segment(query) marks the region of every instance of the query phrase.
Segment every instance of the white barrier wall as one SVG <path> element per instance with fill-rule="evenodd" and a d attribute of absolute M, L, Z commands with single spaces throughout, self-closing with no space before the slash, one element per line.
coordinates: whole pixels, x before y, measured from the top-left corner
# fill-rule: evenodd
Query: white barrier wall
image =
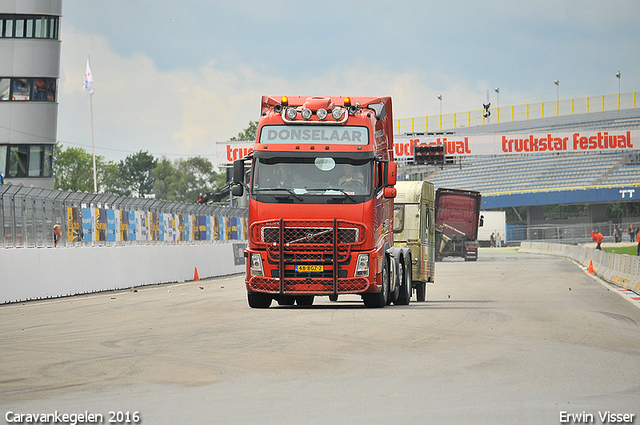
<path fill-rule="evenodd" d="M 572 259 L 586 267 L 592 264 L 595 274 L 602 279 L 608 282 L 635 292 L 640 294 L 640 257 L 610 253 L 581 246 L 575 245 L 555 244 L 539 242 L 521 242 L 520 252 L 547 254 L 560 256 Z"/>
<path fill-rule="evenodd" d="M 242 250 L 246 244 L 237 242 L 184 245 L 151 245 L 141 246 L 50 248 L 26 249 L 0 249 L 0 304 L 4 303 L 48 298 L 89 293 L 108 290 L 131 288 L 144 285 L 194 280 L 196 267 L 200 278 L 212 277 L 244 272 L 245 268 Z"/>

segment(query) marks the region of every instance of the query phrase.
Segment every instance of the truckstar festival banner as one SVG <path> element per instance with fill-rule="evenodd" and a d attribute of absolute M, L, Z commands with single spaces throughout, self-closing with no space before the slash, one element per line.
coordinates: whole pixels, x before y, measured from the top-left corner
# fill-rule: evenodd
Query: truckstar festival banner
<path fill-rule="evenodd" d="M 394 135 L 394 155 L 396 160 L 408 159 L 413 158 L 415 145 L 445 145 L 445 154 L 456 156 L 481 155 L 522 154 L 558 152 L 601 152 L 640 149 L 640 130 L 623 130 L 619 131 L 589 131 L 567 132 L 523 133 L 505 133 L 485 135 L 449 136 L 416 135 L 412 136 Z M 217 143 L 217 160 L 219 165 L 232 163 L 234 160 L 242 158 L 253 150 L 253 142 L 246 142 L 234 143 Z"/>
<path fill-rule="evenodd" d="M 413 158 L 414 145 L 445 145 L 445 155 L 459 156 L 476 155 L 525 154 L 563 152 L 601 152 L 640 149 L 640 130 L 622 131 L 591 131 L 571 132 L 517 133 L 482 135 L 456 136 L 447 137 L 441 136 L 394 136 L 394 153 L 396 160 Z"/>

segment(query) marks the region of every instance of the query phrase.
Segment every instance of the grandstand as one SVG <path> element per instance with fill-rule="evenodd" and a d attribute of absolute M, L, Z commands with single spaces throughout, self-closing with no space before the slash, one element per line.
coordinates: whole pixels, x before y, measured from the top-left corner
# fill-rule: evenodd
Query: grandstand
<path fill-rule="evenodd" d="M 639 225 L 640 217 L 608 217 L 607 203 L 640 202 L 640 138 L 637 133 L 640 128 L 640 108 L 550 117 L 519 121 L 512 121 L 426 133 L 407 133 L 396 137 L 396 143 L 402 145 L 396 150 L 399 166 L 398 177 L 402 180 L 430 180 L 436 188 L 442 187 L 481 191 L 483 209 L 502 209 L 516 214 L 507 220 L 507 242 L 511 244 L 524 240 L 550 240 L 571 243 L 590 242 L 590 230 L 598 228 L 605 236 L 605 241 L 613 241 L 614 227 L 621 224 L 626 229 L 630 224 Z M 503 153 L 499 147 L 504 136 L 509 139 L 519 134 L 533 134 L 541 137 L 570 136 L 576 133 L 592 136 L 599 134 L 633 134 L 633 149 L 596 149 L 587 152 L 572 150 L 570 146 L 564 151 L 525 153 Z M 413 143 L 438 143 L 446 138 L 447 142 L 470 139 L 462 155 L 448 154 L 449 164 L 440 166 L 428 165 L 415 165 L 411 155 Z M 584 204 L 578 216 L 571 217 L 557 213 L 547 213 L 546 205 Z M 476 153 L 478 149 L 471 147 L 473 138 L 493 142 L 492 150 Z M 521 209 L 515 207 L 526 207 L 526 213 Z"/>
<path fill-rule="evenodd" d="M 479 191 L 483 193 L 493 193 L 549 189 L 554 188 L 571 188 L 602 185 L 603 186 L 625 186 L 631 184 L 640 183 L 640 164 L 627 164 L 627 155 L 622 152 L 591 152 L 589 153 L 563 153 L 460 157 L 455 164 L 442 169 L 434 168 L 434 173 L 427 178 L 437 187 L 449 187 Z"/>

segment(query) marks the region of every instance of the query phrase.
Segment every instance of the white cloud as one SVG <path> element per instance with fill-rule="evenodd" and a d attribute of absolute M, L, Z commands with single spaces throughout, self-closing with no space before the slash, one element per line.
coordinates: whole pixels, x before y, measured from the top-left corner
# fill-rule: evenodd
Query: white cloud
<path fill-rule="evenodd" d="M 62 80 L 60 97 L 59 138 L 63 144 L 81 144 L 89 151 L 91 143 L 89 94 L 81 89 L 87 53 L 91 55 L 91 63 L 95 89 L 93 100 L 96 153 L 112 160 L 122 159 L 132 152 L 147 151 L 157 156 L 207 156 L 213 161 L 215 157 L 215 143 L 226 141 L 247 127 L 250 120 L 259 120 L 260 100 L 262 94 L 277 95 L 392 95 L 396 109 L 395 118 L 437 113 L 437 93 L 425 84 L 426 77 L 417 70 L 396 74 L 373 71 L 362 65 L 336 67 L 305 78 L 286 75 L 266 75 L 247 66 L 240 66 L 233 70 L 222 70 L 214 60 L 199 69 L 191 70 L 178 69 L 163 72 L 158 69 L 150 58 L 140 53 L 126 57 L 116 54 L 106 39 L 98 35 L 85 33 L 68 26 L 64 32 L 62 52 Z M 460 82 L 444 81 L 452 88 L 451 97 L 469 99 L 475 89 L 470 89 Z M 450 101 L 449 108 L 456 106 Z"/>

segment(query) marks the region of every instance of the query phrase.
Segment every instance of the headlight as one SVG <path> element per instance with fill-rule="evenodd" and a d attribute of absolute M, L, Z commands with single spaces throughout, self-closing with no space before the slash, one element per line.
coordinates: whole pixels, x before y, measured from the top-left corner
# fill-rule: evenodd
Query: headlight
<path fill-rule="evenodd" d="M 264 274 L 262 264 L 261 255 L 258 253 L 251 253 L 250 259 L 250 263 L 251 275 L 254 276 L 264 276 Z"/>
<path fill-rule="evenodd" d="M 369 276 L 369 254 L 359 254 L 358 258 L 357 263 L 355 274 L 356 277 L 365 277 Z"/>
<path fill-rule="evenodd" d="M 285 115 L 289 120 L 293 120 L 296 118 L 297 114 L 297 112 L 295 108 L 287 108 Z"/>
<path fill-rule="evenodd" d="M 326 119 L 326 118 L 328 114 L 326 110 L 321 108 L 317 110 L 316 114 L 319 119 L 322 120 Z"/>
<path fill-rule="evenodd" d="M 332 111 L 332 117 L 337 121 L 339 121 L 342 117 L 344 113 L 343 109 L 338 107 L 335 107 Z"/>
<path fill-rule="evenodd" d="M 309 120 L 311 117 L 313 113 L 311 110 L 312 109 L 305 108 L 301 113 L 302 116 L 305 120 Z"/>

